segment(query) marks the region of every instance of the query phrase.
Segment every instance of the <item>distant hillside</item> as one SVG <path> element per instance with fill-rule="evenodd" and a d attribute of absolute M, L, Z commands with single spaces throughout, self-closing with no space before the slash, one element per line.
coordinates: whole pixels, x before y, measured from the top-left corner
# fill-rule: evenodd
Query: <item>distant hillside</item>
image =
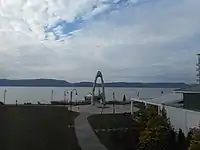
<path fill-rule="evenodd" d="M 184 83 L 140 83 L 132 82 L 134 83 L 128 82 L 112 82 L 110 83 L 105 83 L 105 87 L 136 87 L 141 88 L 139 87 L 143 88 L 141 87 L 152 88 L 180 88 L 187 87 L 188 85 Z M 79 83 L 72 83 L 72 86 L 77 87 L 91 87 L 93 86 L 93 82 L 81 82 Z"/>
<path fill-rule="evenodd" d="M 70 86 L 71 84 L 63 80 L 46 79 L 30 79 L 14 80 L 0 79 L 0 86 L 48 86 L 46 87 L 51 86 L 49 87 L 53 86 L 60 87 Z"/>
<path fill-rule="evenodd" d="M 93 82 L 84 82 L 70 83 L 64 80 L 46 79 L 26 79 L 16 80 L 0 79 L 0 86 L 20 86 L 39 87 L 91 87 L 93 86 Z M 189 85 L 185 84 L 186 83 L 140 83 L 118 82 L 112 82 L 110 83 L 105 83 L 105 87 L 136 87 L 140 88 L 144 87 L 149 88 L 183 88 Z"/>

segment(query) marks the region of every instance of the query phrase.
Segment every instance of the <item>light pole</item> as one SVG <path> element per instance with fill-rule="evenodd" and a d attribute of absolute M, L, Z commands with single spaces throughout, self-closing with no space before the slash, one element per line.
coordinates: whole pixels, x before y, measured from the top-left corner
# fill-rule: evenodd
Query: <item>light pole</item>
<path fill-rule="evenodd" d="M 6 98 L 6 94 L 7 90 L 5 88 L 4 93 L 4 103 L 5 105 Z"/>
<path fill-rule="evenodd" d="M 115 114 L 115 92 L 113 90 L 113 114 Z"/>
<path fill-rule="evenodd" d="M 69 93 L 68 90 L 64 90 L 64 105 L 65 107 L 66 100 L 67 99 L 65 99 L 68 93 Z M 66 95 L 66 93 L 67 93 L 67 94 Z"/>
<path fill-rule="evenodd" d="M 51 92 L 51 101 L 53 101 L 54 91 L 53 89 Z"/>
<path fill-rule="evenodd" d="M 74 94 L 78 95 L 78 93 L 76 89 L 72 89 L 70 92 L 70 109 L 72 112 L 72 99 L 73 93 L 75 90 L 76 93 Z"/>
<path fill-rule="evenodd" d="M 138 100 L 140 97 L 140 92 L 138 90 L 137 94 Z"/>

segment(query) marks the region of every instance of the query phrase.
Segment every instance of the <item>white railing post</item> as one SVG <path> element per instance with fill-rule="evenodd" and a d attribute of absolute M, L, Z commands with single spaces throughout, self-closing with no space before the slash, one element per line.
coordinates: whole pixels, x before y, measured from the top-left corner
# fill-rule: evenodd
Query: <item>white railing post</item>
<path fill-rule="evenodd" d="M 185 110 L 185 135 L 189 134 L 188 133 L 187 118 L 187 110 Z"/>
<path fill-rule="evenodd" d="M 158 105 L 157 108 L 158 106 L 158 115 L 161 115 L 161 106 Z"/>
<path fill-rule="evenodd" d="M 158 109 L 158 115 L 162 115 L 163 104 L 159 104 L 161 105 L 157 105 Z"/>
<path fill-rule="evenodd" d="M 131 100 L 131 115 L 134 115 L 134 100 Z"/>
<path fill-rule="evenodd" d="M 145 108 L 147 108 L 147 103 L 146 102 L 142 102 L 145 104 Z"/>

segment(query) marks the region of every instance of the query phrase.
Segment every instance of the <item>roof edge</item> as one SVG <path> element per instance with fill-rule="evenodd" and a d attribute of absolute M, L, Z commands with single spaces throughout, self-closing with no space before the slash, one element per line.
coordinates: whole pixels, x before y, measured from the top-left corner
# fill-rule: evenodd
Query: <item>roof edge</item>
<path fill-rule="evenodd" d="M 188 94 L 190 93 L 193 94 L 191 93 L 195 94 L 196 92 L 196 94 L 200 93 L 200 90 L 199 92 L 197 91 L 187 91 L 181 90 L 183 91 L 175 91 L 175 93 L 184 93 Z"/>

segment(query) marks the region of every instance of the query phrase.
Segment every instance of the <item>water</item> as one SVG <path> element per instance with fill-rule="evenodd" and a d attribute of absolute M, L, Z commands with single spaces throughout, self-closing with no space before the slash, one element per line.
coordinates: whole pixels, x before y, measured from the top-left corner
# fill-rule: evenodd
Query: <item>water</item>
<path fill-rule="evenodd" d="M 45 103 L 50 103 L 51 99 L 51 93 L 52 89 L 54 92 L 53 96 L 53 100 L 59 101 L 64 99 L 64 90 L 70 90 L 74 88 L 72 87 L 0 87 L 0 101 L 4 102 L 4 90 L 6 89 L 7 91 L 5 95 L 6 104 L 14 104 L 17 99 L 18 103 L 22 104 L 26 102 L 32 102 L 30 103 L 35 104 L 39 101 Z M 115 88 L 110 87 L 106 87 L 105 89 L 106 97 L 107 100 L 112 100 L 113 91 L 115 91 L 115 97 L 118 101 L 123 99 L 123 98 L 124 93 L 129 101 L 131 97 L 137 97 L 137 92 L 140 92 L 140 98 L 144 99 L 149 98 L 153 98 L 161 96 L 161 91 L 165 92 L 163 94 L 168 93 L 173 91 L 175 89 L 166 88 L 168 89 L 154 88 L 125 88 L 113 87 Z M 74 91 L 73 97 L 73 101 L 83 100 L 85 95 L 92 92 L 92 87 L 74 87 L 78 90 L 78 95 L 76 96 Z M 66 95 L 66 99 L 68 102 L 69 98 L 69 95 Z M 96 89 L 96 92 L 98 92 L 98 89 Z"/>

